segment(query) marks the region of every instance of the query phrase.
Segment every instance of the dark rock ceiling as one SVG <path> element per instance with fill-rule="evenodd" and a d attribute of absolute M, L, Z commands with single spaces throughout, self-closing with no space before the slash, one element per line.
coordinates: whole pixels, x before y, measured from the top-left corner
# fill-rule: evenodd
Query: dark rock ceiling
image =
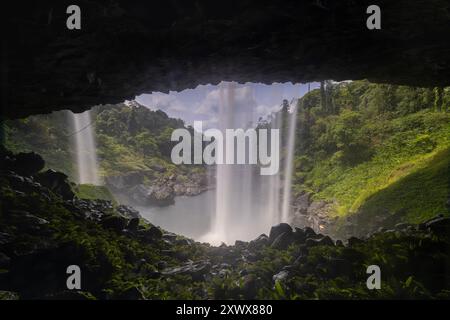
<path fill-rule="evenodd" d="M 63 109 L 82 111 L 96 104 L 121 102 L 143 92 L 178 90 L 195 87 L 199 84 L 215 84 L 223 80 L 232 80 L 240 82 L 303 82 L 327 79 L 341 80 L 366 78 L 372 81 L 424 86 L 442 86 L 450 84 L 450 0 L 386 0 L 374 1 L 382 8 L 382 30 L 371 31 L 366 28 L 366 9 L 373 1 L 344 0 L 272 1 L 257 0 L 135 1 L 106 0 L 100 1 L 85 0 L 73 1 L 82 9 L 82 30 L 76 31 L 66 30 L 66 7 L 73 2 L 44 0 L 29 2 L 17 0 L 3 10 L 2 28 L 5 34 L 2 38 L 2 112 L 8 119 Z"/>

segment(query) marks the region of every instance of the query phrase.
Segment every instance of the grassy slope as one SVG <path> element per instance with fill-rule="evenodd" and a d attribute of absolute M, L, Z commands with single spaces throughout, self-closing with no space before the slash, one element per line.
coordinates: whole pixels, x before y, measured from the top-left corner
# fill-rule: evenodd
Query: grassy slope
<path fill-rule="evenodd" d="M 89 199 L 93 200 L 98 199 L 104 200 L 115 201 L 114 197 L 108 189 L 104 186 L 96 186 L 88 184 L 80 184 L 82 185 L 77 185 L 74 189 L 75 192 L 78 197 L 82 199 Z"/>
<path fill-rule="evenodd" d="M 337 165 L 329 158 L 317 163 L 309 175 L 306 183 L 314 189 L 318 190 L 316 197 L 319 198 L 336 200 L 339 205 L 336 213 L 341 216 L 357 212 L 360 207 L 364 205 L 365 201 L 382 190 L 387 190 L 394 184 L 408 176 L 433 164 L 434 157 L 450 146 L 450 115 L 425 111 L 415 114 L 409 115 L 401 119 L 396 119 L 382 125 L 378 123 L 379 128 L 396 128 L 390 137 L 386 137 L 376 148 L 376 152 L 372 159 L 355 166 L 343 166 Z M 424 205 L 433 206 L 436 201 L 441 202 L 446 196 L 443 192 L 428 198 Z M 431 213 L 441 209 L 436 207 L 426 211 Z M 390 205 L 384 204 L 386 208 L 390 209 Z M 424 174 L 431 171 L 424 170 Z M 434 122 L 434 127 L 429 125 Z"/>
<path fill-rule="evenodd" d="M 450 154 L 450 148 L 438 152 L 428 161 L 427 165 L 400 179 L 383 189 L 369 197 L 361 207 L 359 211 L 363 221 L 369 220 L 379 213 L 381 208 L 389 208 L 392 213 L 398 213 L 396 217 L 407 222 L 419 223 L 438 214 L 450 215 L 446 206 L 446 202 L 447 198 L 450 193 L 449 182 Z"/>

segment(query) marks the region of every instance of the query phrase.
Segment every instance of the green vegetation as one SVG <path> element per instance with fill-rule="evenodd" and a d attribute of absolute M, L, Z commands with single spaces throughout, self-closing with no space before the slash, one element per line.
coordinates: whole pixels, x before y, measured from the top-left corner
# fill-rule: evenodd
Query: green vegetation
<path fill-rule="evenodd" d="M 82 184 L 74 187 L 74 190 L 77 197 L 81 199 L 88 199 L 93 200 L 98 199 L 111 201 L 115 202 L 114 197 L 109 190 L 109 189 L 104 186 L 96 186 L 88 184 Z"/>
<path fill-rule="evenodd" d="M 170 155 L 172 147 L 172 143 L 170 140 L 171 134 L 174 129 L 184 127 L 183 120 L 169 118 L 163 111 L 152 111 L 143 106 L 135 106 L 129 107 L 120 103 L 119 105 L 108 105 L 96 107 L 93 110 L 96 115 L 96 127 L 98 152 L 101 168 L 101 175 L 108 176 L 118 175 L 132 171 L 140 171 L 150 177 L 152 173 L 157 174 L 154 169 L 155 167 L 164 168 L 172 171 L 177 170 L 170 160 Z"/>
<path fill-rule="evenodd" d="M 174 166 L 169 158 L 173 144 L 170 140 L 171 134 L 174 129 L 184 127 L 184 121 L 177 119 L 170 118 L 162 111 L 152 111 L 146 107 L 140 105 L 128 106 L 124 104 L 116 105 L 105 105 L 94 107 L 91 115 L 95 124 L 100 173 L 102 177 L 122 175 L 132 172 L 139 173 L 143 176 L 144 183 L 162 176 L 170 176 L 175 173 L 187 174 L 196 171 L 201 171 L 201 167 L 183 166 Z M 5 130 L 6 136 L 5 147 L 14 152 L 25 152 L 34 151 L 41 154 L 49 168 L 66 173 L 72 181 L 77 179 L 73 162 L 75 155 L 72 141 L 74 132 L 73 126 L 70 120 L 70 114 L 66 111 L 60 111 L 47 115 L 38 115 L 19 120 L 9 120 L 5 122 Z"/>
<path fill-rule="evenodd" d="M 67 112 L 55 112 L 51 114 L 35 116 L 24 119 L 16 120 L 5 120 L 5 147 L 14 152 L 27 152 L 34 151 L 38 153 L 45 159 L 47 168 L 49 168 L 66 173 L 73 181 L 75 177 L 75 169 L 73 166 L 73 160 L 74 152 L 71 147 L 70 135 L 74 130 L 69 120 Z"/>
<path fill-rule="evenodd" d="M 216 247 L 198 243 L 190 243 L 181 237 L 164 238 L 161 234 L 150 239 L 142 236 L 154 227 L 144 221 L 132 232 L 114 228 L 104 223 L 120 216 L 114 207 L 100 212 L 104 217 L 99 221 L 80 215 L 80 209 L 69 205 L 53 192 L 40 188 L 26 194 L 22 191 L 31 186 L 25 184 L 18 190 L 10 184 L 9 177 L 2 177 L 0 183 L 1 204 L 0 225 L 3 235 L 14 235 L 14 241 L 0 247 L 2 252 L 14 257 L 14 263 L 1 270 L 6 276 L 0 279 L 0 299 L 65 298 L 65 267 L 75 262 L 82 268 L 84 276 L 83 292 L 76 292 L 69 296 L 86 299 L 309 299 L 450 299 L 449 283 L 450 259 L 448 252 L 450 244 L 448 228 L 442 231 L 421 231 L 414 229 L 376 234 L 366 241 L 360 240 L 347 246 L 339 245 L 313 245 L 303 239 L 292 240 L 286 248 L 276 248 L 266 241 L 241 242 L 234 246 Z M 366 267 L 373 264 L 381 266 L 383 280 L 381 290 L 368 290 L 365 285 L 367 277 Z M 189 260 L 199 267 L 192 267 Z M 285 274 L 274 279 L 280 272 Z"/>
<path fill-rule="evenodd" d="M 360 221 L 365 224 L 375 217 L 385 208 L 389 208 L 389 212 L 395 216 L 395 222 L 404 222 L 419 223 L 423 221 L 439 214 L 448 214 L 445 201 L 450 193 L 449 187 L 450 149 L 446 149 L 434 155 L 427 165 L 420 169 L 416 170 L 369 197 L 360 208 Z"/>
<path fill-rule="evenodd" d="M 161 250 L 168 249 L 186 251 L 182 246 L 173 248 L 161 240 L 145 242 L 133 237 L 118 234 L 114 231 L 103 227 L 99 223 L 85 219 L 81 219 L 75 212 L 65 207 L 64 202 L 56 195 L 50 192 L 47 199 L 38 192 L 32 192 L 28 194 L 17 195 L 6 180 L 2 180 L 0 184 L 2 210 L 0 210 L 0 230 L 6 234 L 14 234 L 14 241 L 6 252 L 29 252 L 36 255 L 35 262 L 36 267 L 29 268 L 26 274 L 20 274 L 26 280 L 21 297 L 26 298 L 37 296 L 42 297 L 47 294 L 55 293 L 54 282 L 59 283 L 58 290 L 64 290 L 64 273 L 52 269 L 48 270 L 53 264 L 48 262 L 44 255 L 40 261 L 39 248 L 52 251 L 62 265 L 68 266 L 75 259 L 88 279 L 85 283 L 84 289 L 93 293 L 98 297 L 118 298 L 122 292 L 133 286 L 148 292 L 148 297 L 171 298 L 181 297 L 188 298 L 192 297 L 187 281 L 174 276 L 168 281 L 157 281 L 147 276 L 149 272 L 156 270 L 157 263 L 163 261 L 169 266 L 174 266 L 180 263 L 177 259 L 161 254 Z M 38 226 L 32 224 L 28 212 L 41 219 L 45 219 L 46 223 Z M 183 290 L 173 290 L 173 281 L 178 286 L 185 285 Z M 192 258 L 196 257 L 196 251 L 190 250 L 189 253 Z M 112 208 L 111 215 L 120 216 Z M 148 228 L 152 227 L 147 223 L 141 221 Z M 6 286 L 0 281 L 0 288 Z M 141 262 L 145 261 L 144 266 L 140 267 Z M 53 279 L 59 275 L 59 280 Z"/>
<path fill-rule="evenodd" d="M 382 84 L 373 84 L 366 81 L 355 81 L 350 83 L 328 84 L 329 89 L 311 91 L 298 101 L 298 116 L 294 187 L 296 194 L 305 191 L 313 193 L 313 198 L 329 200 L 335 203 L 335 215 L 343 217 L 352 214 L 363 214 L 369 216 L 384 211 L 390 214 L 394 214 L 401 210 L 403 219 L 408 222 L 418 222 L 431 217 L 438 213 L 448 214 L 445 204 L 449 193 L 448 178 L 448 149 L 450 145 L 450 88 L 438 89 L 417 88 Z M 328 97 L 321 97 L 328 93 Z"/>

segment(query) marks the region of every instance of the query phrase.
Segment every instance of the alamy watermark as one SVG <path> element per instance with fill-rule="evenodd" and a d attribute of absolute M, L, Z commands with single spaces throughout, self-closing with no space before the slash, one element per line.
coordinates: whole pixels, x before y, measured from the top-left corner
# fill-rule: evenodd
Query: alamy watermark
<path fill-rule="evenodd" d="M 242 129 L 226 129 L 224 134 L 220 129 L 208 129 L 203 132 L 203 126 L 201 121 L 195 121 L 193 126 L 194 130 L 192 145 L 192 134 L 188 129 L 182 128 L 176 129 L 172 132 L 171 141 L 180 142 L 174 146 L 171 153 L 171 159 L 174 164 L 205 164 L 209 165 L 218 164 L 258 164 L 261 166 L 260 171 L 260 175 L 274 175 L 278 173 L 280 156 L 279 153 L 279 129 L 257 129 L 251 128 L 246 130 Z M 204 148 L 203 147 L 203 142 L 210 142 Z"/>
<path fill-rule="evenodd" d="M 77 5 L 71 5 L 67 7 L 66 12 L 69 15 L 66 21 L 66 25 L 67 29 L 72 30 L 81 30 L 81 8 Z M 366 10 L 366 13 L 370 15 L 366 21 L 366 27 L 370 30 L 377 30 L 381 29 L 381 8 L 377 5 L 369 5 Z"/>
<path fill-rule="evenodd" d="M 66 281 L 66 283 L 67 289 L 72 290 L 80 290 L 81 288 L 81 270 L 79 266 L 77 265 L 71 265 L 67 267 L 66 272 L 69 276 Z"/>

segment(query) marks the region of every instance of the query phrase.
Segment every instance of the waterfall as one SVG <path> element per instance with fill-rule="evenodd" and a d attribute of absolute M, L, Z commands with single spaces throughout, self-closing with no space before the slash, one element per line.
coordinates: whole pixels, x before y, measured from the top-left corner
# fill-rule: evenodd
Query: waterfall
<path fill-rule="evenodd" d="M 216 167 L 216 200 L 215 213 L 211 225 L 211 231 L 200 240 L 218 245 L 222 242 L 231 244 L 236 240 L 250 241 L 263 233 L 267 233 L 271 226 L 279 221 L 279 197 L 280 179 L 278 175 L 266 176 L 260 176 L 257 165 L 219 164 Z M 234 104 L 235 84 L 231 83 L 220 83 L 219 130 L 242 128 L 247 129 L 248 123 L 252 121 L 254 111 L 250 108 L 239 107 Z"/>
<path fill-rule="evenodd" d="M 70 113 L 72 119 L 74 131 L 73 135 L 73 139 L 75 147 L 78 183 L 81 184 L 87 184 L 100 185 L 101 183 L 98 172 L 98 164 L 96 150 L 96 146 L 94 134 L 93 124 L 89 110 L 82 113 Z"/>
<path fill-rule="evenodd" d="M 289 222 L 292 182 L 293 166 L 295 151 L 295 137 L 296 133 L 297 113 L 297 109 L 294 105 L 288 114 L 289 119 L 288 122 L 288 138 L 286 146 L 287 146 L 287 154 L 285 159 L 284 172 L 283 190 L 282 211 L 281 222 Z"/>

